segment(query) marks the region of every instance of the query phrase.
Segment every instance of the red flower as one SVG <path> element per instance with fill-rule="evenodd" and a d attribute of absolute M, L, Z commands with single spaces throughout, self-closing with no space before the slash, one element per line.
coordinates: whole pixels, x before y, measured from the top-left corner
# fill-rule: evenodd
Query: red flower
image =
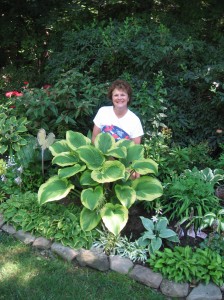
<path fill-rule="evenodd" d="M 43 86 L 44 89 L 48 89 L 52 86 L 48 84 L 47 84 Z"/>
<path fill-rule="evenodd" d="M 15 105 L 11 105 L 10 107 L 9 105 L 9 108 L 13 108 L 13 110 L 16 106 Z"/>
<path fill-rule="evenodd" d="M 8 98 L 11 98 L 13 96 L 20 97 L 18 96 L 23 96 L 23 93 L 16 91 L 9 91 L 11 92 L 6 92 L 5 96 Z"/>
<path fill-rule="evenodd" d="M 27 85 L 30 83 L 28 81 L 24 81 L 24 84 Z"/>

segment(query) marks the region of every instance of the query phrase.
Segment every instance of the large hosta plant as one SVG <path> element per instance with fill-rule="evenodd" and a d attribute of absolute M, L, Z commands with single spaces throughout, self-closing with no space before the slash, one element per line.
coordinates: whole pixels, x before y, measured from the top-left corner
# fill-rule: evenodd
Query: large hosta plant
<path fill-rule="evenodd" d="M 143 146 L 134 144 L 134 142 L 129 140 L 121 140 L 116 143 L 112 136 L 106 133 L 102 133 L 97 136 L 95 140 L 95 145 L 91 145 L 91 140 L 79 132 L 67 131 L 65 140 L 58 141 L 49 147 L 51 152 L 54 157 L 51 163 L 59 165 L 58 175 L 52 177 L 45 183 L 40 186 L 38 194 L 38 200 L 41 205 L 47 202 L 59 200 L 67 196 L 72 189 L 80 190 L 80 196 L 83 207 L 80 219 L 80 223 L 83 230 L 88 231 L 96 227 L 102 220 L 107 229 L 115 235 L 119 234 L 126 224 L 128 220 L 128 209 L 133 205 L 136 200 L 140 200 L 151 201 L 161 196 L 164 191 L 160 182 L 156 177 L 158 169 L 158 165 L 151 159 L 145 159 Z M 133 171 L 139 173 L 140 177 L 135 179 L 131 179 Z"/>

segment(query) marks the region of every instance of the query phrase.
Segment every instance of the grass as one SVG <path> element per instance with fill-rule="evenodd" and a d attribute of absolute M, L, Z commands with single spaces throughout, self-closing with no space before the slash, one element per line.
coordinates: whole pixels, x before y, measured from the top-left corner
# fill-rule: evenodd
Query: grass
<path fill-rule="evenodd" d="M 97 271 L 89 268 L 82 268 L 63 261 L 58 258 L 54 259 L 41 255 L 40 252 L 29 246 L 23 244 L 12 237 L 0 231 L 0 300 L 27 300 L 60 300 L 70 299 L 81 300 L 111 300 L 121 299 L 124 300 L 128 299 L 137 300 L 165 300 L 164 296 L 137 282 L 124 275 L 112 271 L 104 272 Z"/>

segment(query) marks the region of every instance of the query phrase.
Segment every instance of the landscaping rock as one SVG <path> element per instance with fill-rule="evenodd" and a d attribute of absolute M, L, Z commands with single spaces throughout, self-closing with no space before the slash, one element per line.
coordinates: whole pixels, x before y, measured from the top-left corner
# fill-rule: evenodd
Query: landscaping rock
<path fill-rule="evenodd" d="M 14 235 L 16 232 L 15 228 L 11 225 L 8 225 L 6 224 L 2 226 L 1 229 L 7 233 L 11 235 Z"/>
<path fill-rule="evenodd" d="M 33 246 L 39 249 L 48 249 L 50 248 L 52 243 L 51 242 L 51 241 L 43 237 L 38 237 L 38 239 L 37 237 L 33 243 Z"/>
<path fill-rule="evenodd" d="M 32 244 L 35 240 L 35 236 L 34 236 L 27 232 L 25 232 L 21 230 L 17 231 L 14 235 L 14 236 L 25 244 Z"/>
<path fill-rule="evenodd" d="M 4 224 L 5 223 L 4 218 L 2 214 L 0 214 L 0 229 Z"/>
<path fill-rule="evenodd" d="M 76 257 L 79 253 L 79 251 L 77 250 L 75 250 L 69 247 L 64 246 L 61 244 L 56 242 L 52 244 L 51 247 L 52 252 L 56 253 L 58 255 L 64 259 L 64 260 L 71 261 L 76 258 Z"/>
<path fill-rule="evenodd" d="M 186 300 L 221 300 L 222 298 L 222 294 L 220 288 L 215 285 L 216 284 L 210 283 L 208 285 L 200 284 L 192 290 L 190 294 L 187 296 Z"/>
<path fill-rule="evenodd" d="M 161 274 L 153 272 L 150 268 L 139 265 L 135 265 L 135 266 L 133 269 L 129 274 L 129 276 L 133 279 L 146 285 L 150 287 L 158 289 L 163 279 Z"/>
<path fill-rule="evenodd" d="M 130 259 L 118 256 L 119 255 L 112 256 L 114 255 L 110 255 L 109 257 L 110 265 L 110 269 L 117 272 L 122 274 L 126 274 L 132 269 L 133 269 L 134 264 L 133 263 Z"/>
<path fill-rule="evenodd" d="M 107 256 L 101 249 L 93 248 L 90 250 L 86 250 L 82 249 L 79 254 L 76 258 L 80 266 L 88 266 L 101 271 L 108 271 L 110 266 L 109 261 Z"/>
<path fill-rule="evenodd" d="M 174 297 L 185 297 L 188 295 L 189 291 L 189 284 L 185 283 L 176 283 L 172 281 L 166 280 L 168 279 L 163 279 L 160 286 L 160 289 L 163 294 L 167 296 Z"/>

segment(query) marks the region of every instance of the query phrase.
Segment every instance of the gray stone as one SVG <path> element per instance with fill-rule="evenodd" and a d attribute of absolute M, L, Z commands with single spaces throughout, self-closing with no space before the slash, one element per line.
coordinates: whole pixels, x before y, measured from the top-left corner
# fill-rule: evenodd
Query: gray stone
<path fill-rule="evenodd" d="M 109 265 L 110 267 L 109 261 L 107 256 L 101 249 L 93 248 L 91 250 L 87 250 L 81 249 L 80 253 L 79 254 L 76 258 L 80 266 L 88 266 L 101 271 L 105 271 L 109 270 Z"/>
<path fill-rule="evenodd" d="M 14 236 L 25 244 L 32 244 L 35 240 L 35 236 L 34 236 L 31 234 L 27 232 L 25 232 L 21 230 L 17 231 L 14 235 Z"/>
<path fill-rule="evenodd" d="M 0 213 L 0 229 L 4 224 L 5 223 L 3 215 Z"/>
<path fill-rule="evenodd" d="M 33 246 L 39 249 L 48 249 L 50 248 L 52 243 L 51 242 L 51 241 L 43 237 L 38 237 L 38 239 L 37 237 L 33 243 Z"/>
<path fill-rule="evenodd" d="M 150 287 L 158 289 L 163 279 L 161 274 L 153 272 L 151 269 L 143 266 L 137 265 L 135 265 L 135 266 L 129 274 L 129 276 L 133 279 L 146 285 Z"/>
<path fill-rule="evenodd" d="M 1 229 L 7 233 L 11 235 L 14 235 L 16 232 L 15 228 L 11 225 L 8 225 L 6 224 L 2 226 Z"/>
<path fill-rule="evenodd" d="M 220 288 L 221 291 L 224 292 L 224 283 Z"/>
<path fill-rule="evenodd" d="M 222 295 L 221 291 L 219 287 L 212 283 L 207 284 L 209 285 L 200 284 L 192 290 L 190 294 L 187 296 L 186 300 L 220 300 L 222 299 Z"/>
<path fill-rule="evenodd" d="M 114 256 L 110 255 L 109 257 L 110 265 L 110 269 L 117 272 L 122 274 L 126 274 L 132 269 L 134 265 L 132 261 L 131 260 L 127 258 L 121 257 L 117 255 Z"/>
<path fill-rule="evenodd" d="M 58 255 L 64 259 L 64 260 L 71 261 L 74 259 L 75 259 L 79 252 L 78 250 L 75 250 L 69 247 L 64 246 L 61 244 L 56 242 L 52 244 L 51 247 L 52 252 L 56 253 Z"/>
<path fill-rule="evenodd" d="M 174 297 L 185 297 L 188 295 L 189 291 L 189 284 L 185 283 L 176 283 L 172 281 L 166 280 L 168 279 L 163 279 L 161 285 L 160 284 L 160 289 L 163 294 L 167 296 Z"/>

